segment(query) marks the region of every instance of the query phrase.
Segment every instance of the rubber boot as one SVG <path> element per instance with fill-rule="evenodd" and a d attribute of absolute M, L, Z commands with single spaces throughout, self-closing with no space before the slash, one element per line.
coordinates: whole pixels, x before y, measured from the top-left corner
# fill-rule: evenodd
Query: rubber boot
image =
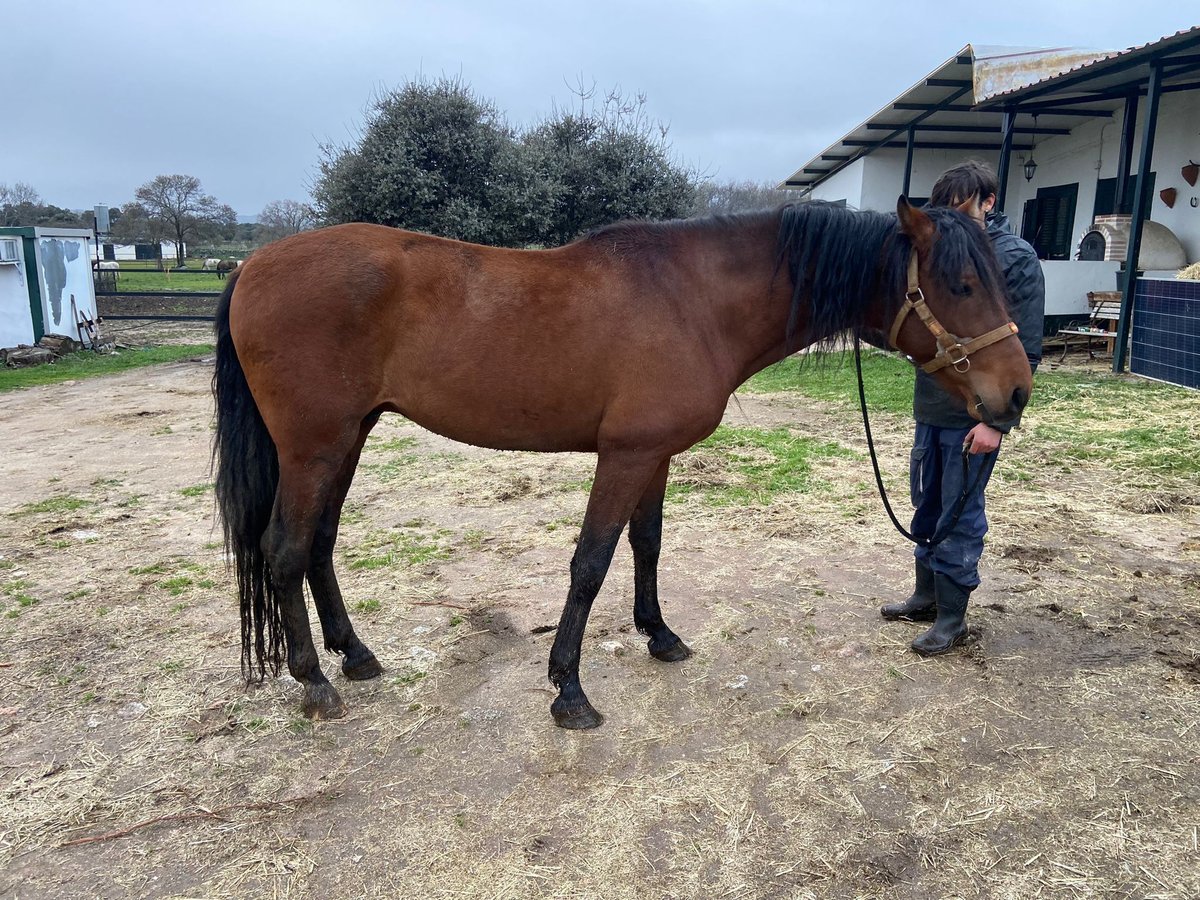
<path fill-rule="evenodd" d="M 934 582 L 935 587 L 936 621 L 932 627 L 912 642 L 912 648 L 922 656 L 934 656 L 948 651 L 967 637 L 966 611 L 970 590 L 962 587 L 944 575 L 935 573 Z"/>
<path fill-rule="evenodd" d="M 934 575 L 933 571 L 923 560 L 917 559 L 915 563 L 915 588 L 913 593 L 906 601 L 886 604 L 879 609 L 882 617 L 889 620 L 905 619 L 912 621 L 934 621 L 936 617 Z"/>

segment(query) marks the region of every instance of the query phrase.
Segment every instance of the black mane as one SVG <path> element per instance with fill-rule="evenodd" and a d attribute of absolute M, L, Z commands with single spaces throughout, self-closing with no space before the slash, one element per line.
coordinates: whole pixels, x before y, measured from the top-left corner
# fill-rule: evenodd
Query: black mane
<path fill-rule="evenodd" d="M 778 246 L 780 268 L 786 262 L 794 287 L 786 340 L 794 341 L 802 312 L 807 305 L 810 331 L 821 336 L 820 344 L 830 347 L 845 330 L 865 337 L 865 322 L 872 303 L 881 291 L 894 300 L 893 308 L 898 307 L 907 287 L 907 265 L 912 242 L 899 229 L 896 214 L 854 210 L 818 201 L 784 206 L 781 212 Z M 937 233 L 928 265 L 936 282 L 956 286 L 969 266 L 974 268 L 986 292 L 1005 294 L 987 233 L 964 214 L 949 208 L 927 208 L 922 211 L 933 220 Z"/>

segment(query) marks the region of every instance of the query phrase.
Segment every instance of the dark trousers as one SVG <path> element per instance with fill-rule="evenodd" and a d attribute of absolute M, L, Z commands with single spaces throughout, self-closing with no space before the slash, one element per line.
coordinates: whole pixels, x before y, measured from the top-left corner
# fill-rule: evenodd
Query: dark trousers
<path fill-rule="evenodd" d="M 913 447 L 910 457 L 910 492 L 914 510 L 911 531 L 918 538 L 930 537 L 942 532 L 953 518 L 964 487 L 962 456 L 963 442 L 970 428 L 942 428 L 917 422 Z M 917 559 L 967 590 L 973 589 L 979 585 L 978 563 L 983 551 L 983 539 L 988 529 L 984 493 L 999 451 L 986 454 L 969 455 L 965 483 L 972 488 L 956 523 L 944 540 L 933 548 L 917 545 L 915 552 Z"/>

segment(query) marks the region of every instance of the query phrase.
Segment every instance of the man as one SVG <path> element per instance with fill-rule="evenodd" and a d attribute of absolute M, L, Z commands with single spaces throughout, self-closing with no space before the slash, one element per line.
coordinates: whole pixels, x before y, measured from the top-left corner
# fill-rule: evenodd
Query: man
<path fill-rule="evenodd" d="M 933 547 L 918 545 L 915 550 L 915 592 L 905 601 L 882 606 L 883 618 L 934 622 L 931 628 L 913 641 L 912 648 L 925 657 L 946 652 L 967 637 L 966 611 L 969 594 L 980 584 L 978 565 L 987 528 L 984 491 L 998 455 L 1002 431 L 970 417 L 960 396 L 946 393 L 931 376 L 918 369 L 914 393 L 915 438 L 910 460 L 910 483 L 914 514 L 910 531 L 917 537 L 927 539 L 949 527 L 965 487 L 970 491 L 958 519 L 942 542 Z M 978 222 L 992 241 L 1007 288 L 1011 312 L 1033 371 L 1041 358 L 1045 287 L 1040 262 L 1031 246 L 1011 232 L 1006 216 L 993 212 L 999 185 L 994 171 L 982 163 L 968 162 L 945 171 L 933 188 L 930 206 L 955 206 Z M 965 477 L 962 459 L 964 447 L 968 452 Z"/>

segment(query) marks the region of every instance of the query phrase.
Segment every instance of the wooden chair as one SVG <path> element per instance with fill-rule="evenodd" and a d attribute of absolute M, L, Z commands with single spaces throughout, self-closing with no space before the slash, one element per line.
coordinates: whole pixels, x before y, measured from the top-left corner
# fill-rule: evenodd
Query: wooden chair
<path fill-rule="evenodd" d="M 1090 357 L 1095 358 L 1096 354 L 1092 346 L 1093 340 L 1104 340 L 1110 357 L 1114 351 L 1121 306 L 1121 291 L 1098 291 L 1088 293 L 1089 317 L 1086 325 L 1060 329 L 1056 335 L 1063 340 L 1063 352 L 1059 361 L 1062 361 L 1073 344 L 1085 343 Z"/>

